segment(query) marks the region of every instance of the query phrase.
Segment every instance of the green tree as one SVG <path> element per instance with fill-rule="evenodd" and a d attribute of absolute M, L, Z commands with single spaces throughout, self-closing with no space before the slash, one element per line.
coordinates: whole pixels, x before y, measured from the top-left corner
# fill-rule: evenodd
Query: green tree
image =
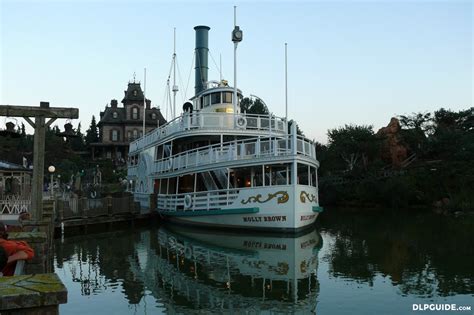
<path fill-rule="evenodd" d="M 79 122 L 78 126 L 75 132 L 75 135 L 76 137 L 71 138 L 70 143 L 71 141 L 71 146 L 72 150 L 77 151 L 81 151 L 85 150 L 84 136 L 81 131 L 81 123 Z"/>
<path fill-rule="evenodd" d="M 90 145 L 92 143 L 97 142 L 99 141 L 98 128 L 96 122 L 95 116 L 92 116 L 92 118 L 91 123 L 89 128 L 86 132 L 85 141 L 87 145 Z"/>
<path fill-rule="evenodd" d="M 364 125 L 360 126 L 354 125 L 344 125 L 346 126 L 328 130 L 329 151 L 332 151 L 333 155 L 341 159 L 346 167 L 346 170 L 351 171 L 358 165 L 362 165 L 365 170 L 367 168 L 369 161 L 375 159 L 379 151 L 379 141 L 374 134 L 373 127 Z"/>
<path fill-rule="evenodd" d="M 254 100 L 246 97 L 247 98 L 243 98 L 241 102 L 240 101 L 241 112 L 244 112 L 248 114 L 264 115 L 268 115 L 269 111 L 267 107 L 264 103 L 260 98 L 255 98 Z"/>

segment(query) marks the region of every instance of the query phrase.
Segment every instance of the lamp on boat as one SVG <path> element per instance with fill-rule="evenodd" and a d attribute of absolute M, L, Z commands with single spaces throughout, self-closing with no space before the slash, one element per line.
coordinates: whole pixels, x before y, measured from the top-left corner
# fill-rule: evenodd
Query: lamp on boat
<path fill-rule="evenodd" d="M 183 104 L 183 112 L 187 113 L 186 112 L 192 113 L 193 111 L 193 107 L 192 103 L 188 102 L 187 102 Z"/>

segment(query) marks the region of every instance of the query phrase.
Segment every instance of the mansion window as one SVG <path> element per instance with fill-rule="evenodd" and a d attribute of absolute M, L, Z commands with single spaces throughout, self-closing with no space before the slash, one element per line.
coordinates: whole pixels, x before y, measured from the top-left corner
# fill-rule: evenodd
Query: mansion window
<path fill-rule="evenodd" d="M 114 119 L 117 119 L 118 117 L 118 113 L 117 112 L 113 112 L 113 114 L 112 114 Z"/>
<path fill-rule="evenodd" d="M 152 113 L 151 118 L 154 120 L 156 120 L 156 116 L 157 118 L 156 113 Z"/>
<path fill-rule="evenodd" d="M 133 107 L 132 110 L 132 115 L 131 119 L 137 120 L 138 118 L 139 120 L 139 111 L 138 107 Z"/>
<path fill-rule="evenodd" d="M 127 134 L 128 140 L 132 140 L 132 132 L 130 131 L 129 130 Z"/>
<path fill-rule="evenodd" d="M 138 138 L 138 131 L 139 130 L 135 129 L 133 131 L 133 138 L 136 139 Z"/>
<path fill-rule="evenodd" d="M 111 132 L 111 141 L 115 142 L 119 141 L 119 134 L 118 130 L 113 129 Z"/>

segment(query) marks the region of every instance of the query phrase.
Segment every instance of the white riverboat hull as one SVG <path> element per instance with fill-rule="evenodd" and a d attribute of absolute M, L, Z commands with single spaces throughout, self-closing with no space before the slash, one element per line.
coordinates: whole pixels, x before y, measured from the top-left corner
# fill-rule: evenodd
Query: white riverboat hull
<path fill-rule="evenodd" d="M 313 224 L 322 210 L 318 203 L 317 196 L 317 187 L 298 185 L 296 187 L 290 185 L 276 187 L 245 189 L 239 191 L 238 195 L 231 204 L 214 210 L 197 210 L 165 211 L 158 209 L 159 213 L 171 222 L 190 225 L 220 228 L 228 228 L 258 230 L 267 230 L 291 232 L 297 232 Z"/>

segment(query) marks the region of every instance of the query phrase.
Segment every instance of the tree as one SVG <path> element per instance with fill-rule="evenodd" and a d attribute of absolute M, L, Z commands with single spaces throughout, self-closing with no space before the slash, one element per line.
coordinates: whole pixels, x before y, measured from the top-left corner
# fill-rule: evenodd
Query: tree
<path fill-rule="evenodd" d="M 269 111 L 267 107 L 263 101 L 259 98 L 255 98 L 255 100 L 246 97 L 241 100 L 240 104 L 241 112 L 244 112 L 248 114 L 264 115 L 268 115 Z"/>
<path fill-rule="evenodd" d="M 399 115 L 399 118 L 400 124 L 402 128 L 419 130 L 426 134 L 427 133 L 432 129 L 432 119 L 431 114 L 430 112 L 420 113 L 422 112 L 418 113 L 413 113 L 410 115 Z"/>
<path fill-rule="evenodd" d="M 81 131 L 81 123 L 79 122 L 78 126 L 75 132 L 76 137 L 71 138 L 70 143 L 71 141 L 71 148 L 75 151 L 82 151 L 85 149 L 84 146 L 84 136 Z"/>
<path fill-rule="evenodd" d="M 94 114 L 92 117 L 91 123 L 89 128 L 86 132 L 85 141 L 87 145 L 90 145 L 92 143 L 97 142 L 99 141 L 98 130 Z"/>
<path fill-rule="evenodd" d="M 369 161 L 375 159 L 376 156 L 379 150 L 379 142 L 374 133 L 373 127 L 364 125 L 360 126 L 354 125 L 344 125 L 346 126 L 328 130 L 328 134 L 329 150 L 344 161 L 348 171 L 352 171 L 361 160 L 365 170 L 367 168 Z"/>

